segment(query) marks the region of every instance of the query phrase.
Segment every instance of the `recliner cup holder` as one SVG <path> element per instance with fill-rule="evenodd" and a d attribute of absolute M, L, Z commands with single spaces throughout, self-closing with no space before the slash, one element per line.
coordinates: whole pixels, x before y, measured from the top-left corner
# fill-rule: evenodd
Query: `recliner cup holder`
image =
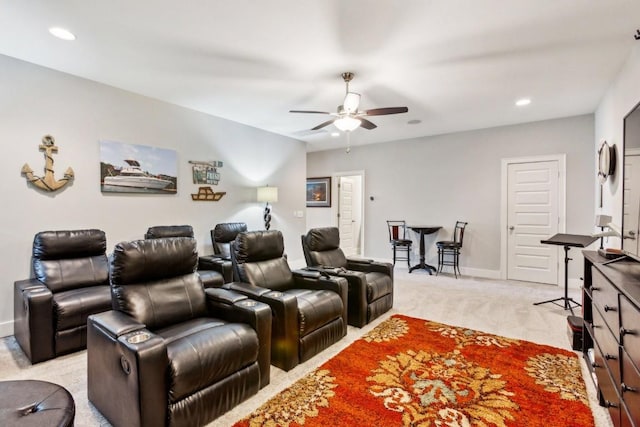
<path fill-rule="evenodd" d="M 238 305 L 246 307 L 253 307 L 257 305 L 257 302 L 252 300 L 245 300 L 238 302 Z"/>
<path fill-rule="evenodd" d="M 149 340 L 151 338 L 151 334 L 147 332 L 138 332 L 131 335 L 126 338 L 127 342 L 131 344 L 137 344 L 142 343 Z"/>

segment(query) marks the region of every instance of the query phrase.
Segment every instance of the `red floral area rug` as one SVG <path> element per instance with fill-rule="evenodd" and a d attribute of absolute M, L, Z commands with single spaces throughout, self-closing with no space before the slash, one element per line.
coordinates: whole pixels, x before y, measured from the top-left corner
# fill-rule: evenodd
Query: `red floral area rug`
<path fill-rule="evenodd" d="M 453 427 L 476 426 L 594 426 L 594 421 L 589 406 L 578 359 L 575 353 L 556 348 L 395 314 L 321 366 L 269 401 L 234 426 L 432 426 Z"/>

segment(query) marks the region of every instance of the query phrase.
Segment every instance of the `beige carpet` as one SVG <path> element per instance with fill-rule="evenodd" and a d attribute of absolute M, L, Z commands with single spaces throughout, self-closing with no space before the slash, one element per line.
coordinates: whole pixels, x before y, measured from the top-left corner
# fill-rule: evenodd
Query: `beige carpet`
<path fill-rule="evenodd" d="M 566 312 L 552 303 L 533 307 L 532 303 L 561 296 L 564 290 L 554 286 L 520 282 L 513 282 L 468 278 L 456 279 L 449 275 L 431 276 L 424 272 L 409 273 L 399 265 L 396 269 L 394 308 L 372 324 L 360 329 L 349 327 L 348 335 L 341 341 L 309 361 L 287 372 L 272 367 L 270 385 L 261 390 L 258 394 L 214 421 L 210 426 L 228 426 L 250 413 L 267 400 L 336 354 L 391 314 L 398 313 L 453 325 L 467 327 L 499 335 L 570 349 L 570 345 L 566 330 Z M 0 380 L 19 379 L 38 379 L 50 381 L 65 386 L 72 394 L 76 402 L 76 426 L 109 426 L 108 422 L 88 403 L 86 385 L 86 351 L 31 366 L 11 336 L 0 340 Z M 597 427 L 608 427 L 612 425 L 605 409 L 598 406 L 592 381 L 586 376 L 586 383 Z M 581 298 L 579 289 L 572 289 L 569 295 L 580 302 Z M 586 375 L 586 366 L 582 360 L 583 373 Z"/>

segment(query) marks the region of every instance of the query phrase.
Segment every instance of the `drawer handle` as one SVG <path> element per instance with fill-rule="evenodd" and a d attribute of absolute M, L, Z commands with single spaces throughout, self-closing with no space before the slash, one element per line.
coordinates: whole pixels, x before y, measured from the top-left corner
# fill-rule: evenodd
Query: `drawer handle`
<path fill-rule="evenodd" d="M 607 400 L 606 399 L 604 406 L 608 408 L 618 408 L 618 404 L 611 402 Z"/>
<path fill-rule="evenodd" d="M 614 307 L 611 307 L 607 305 L 604 306 L 604 311 L 607 312 L 612 311 L 614 312 L 618 310 Z"/>
<path fill-rule="evenodd" d="M 623 327 L 621 327 L 620 330 L 620 334 L 621 336 L 630 335 L 636 335 L 636 333 L 635 331 L 630 329 L 626 329 Z"/>
<path fill-rule="evenodd" d="M 637 390 L 637 388 L 628 386 L 624 383 L 622 383 L 621 386 L 622 392 L 636 392 Z"/>
<path fill-rule="evenodd" d="M 591 290 L 593 291 L 591 292 L 600 291 L 601 289 L 601 288 L 593 286 L 592 286 Z"/>
<path fill-rule="evenodd" d="M 605 359 L 608 360 L 617 360 L 617 357 L 614 355 L 609 354 L 605 354 Z"/>
<path fill-rule="evenodd" d="M 594 361 L 591 365 L 594 369 L 596 368 L 600 368 L 601 366 L 599 365 L 595 362 Z"/>

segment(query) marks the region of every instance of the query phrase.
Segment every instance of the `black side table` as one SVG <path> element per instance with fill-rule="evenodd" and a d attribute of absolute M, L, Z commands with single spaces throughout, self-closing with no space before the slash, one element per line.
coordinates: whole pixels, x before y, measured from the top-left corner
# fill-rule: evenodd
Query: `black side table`
<path fill-rule="evenodd" d="M 541 240 L 541 244 L 547 244 L 563 246 L 565 254 L 564 262 L 565 266 L 564 277 L 564 297 L 561 297 L 549 300 L 533 303 L 536 305 L 551 303 L 570 310 L 573 315 L 573 308 L 581 306 L 582 305 L 568 296 L 568 263 L 572 259 L 568 257 L 568 253 L 571 247 L 587 247 L 599 238 L 588 235 L 579 235 L 558 233 L 546 240 Z M 563 304 L 556 303 L 563 300 Z M 576 306 L 571 306 L 572 302 Z"/>
<path fill-rule="evenodd" d="M 414 266 L 409 269 L 409 273 L 417 269 L 425 269 L 430 275 L 437 270 L 433 265 L 426 264 L 425 259 L 425 249 L 424 234 L 431 234 L 437 232 L 442 226 L 409 226 L 407 227 L 420 234 L 420 263 Z"/>

